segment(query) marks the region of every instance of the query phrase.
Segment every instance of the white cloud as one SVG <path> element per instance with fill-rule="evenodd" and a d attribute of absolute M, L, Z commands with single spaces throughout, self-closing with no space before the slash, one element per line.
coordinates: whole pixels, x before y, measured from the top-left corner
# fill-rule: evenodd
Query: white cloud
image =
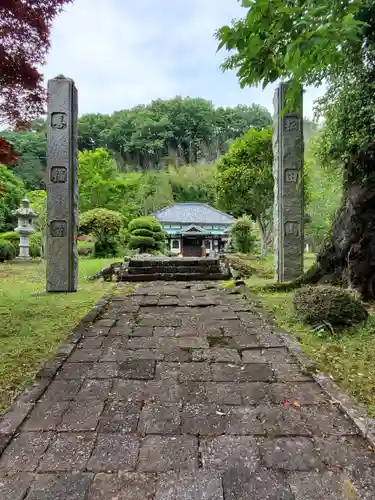
<path fill-rule="evenodd" d="M 255 88 L 240 89 L 235 73 L 222 73 L 219 67 L 226 53 L 216 54 L 217 43 L 213 36 L 216 29 L 244 12 L 235 0 L 141 0 L 132 2 L 128 0 L 76 0 L 54 23 L 52 37 L 52 47 L 45 70 L 46 80 L 62 73 L 74 79 L 78 88 L 80 113 L 97 112 L 108 113 L 160 98 L 166 98 L 181 95 L 201 96 L 211 100 L 217 105 L 229 105 L 259 103 L 272 110 L 272 87 L 263 91 Z M 309 89 L 305 96 L 305 114 L 310 115 L 314 98 L 323 92 Z"/>

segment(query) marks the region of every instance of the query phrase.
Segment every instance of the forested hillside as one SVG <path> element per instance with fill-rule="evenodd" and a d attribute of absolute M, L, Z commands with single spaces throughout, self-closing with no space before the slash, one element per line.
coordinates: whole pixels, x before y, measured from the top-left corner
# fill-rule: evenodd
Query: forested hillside
<path fill-rule="evenodd" d="M 272 119 L 268 110 L 256 104 L 249 106 L 238 106 L 234 108 L 215 108 L 210 101 L 199 98 L 185 98 L 178 97 L 168 100 L 157 100 L 148 105 L 140 105 L 128 110 L 116 111 L 112 115 L 90 114 L 81 116 L 78 123 L 78 145 L 80 151 L 104 148 L 113 153 L 119 171 L 146 170 L 154 170 L 166 166 L 176 166 L 195 163 L 211 163 L 223 152 L 227 150 L 230 142 L 244 133 L 250 128 L 261 129 L 271 124 Z M 37 189 L 43 186 L 43 178 L 46 165 L 46 126 L 44 120 L 35 120 L 28 131 L 20 132 L 6 131 L 1 134 L 7 141 L 13 145 L 20 155 L 20 163 L 13 171 L 23 179 L 28 189 Z"/>

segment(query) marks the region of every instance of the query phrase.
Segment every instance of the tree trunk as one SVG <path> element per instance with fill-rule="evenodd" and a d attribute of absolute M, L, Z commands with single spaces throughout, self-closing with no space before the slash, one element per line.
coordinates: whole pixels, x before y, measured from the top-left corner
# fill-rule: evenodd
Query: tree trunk
<path fill-rule="evenodd" d="M 358 291 L 365 300 L 373 299 L 375 295 L 375 159 L 363 156 L 356 162 L 350 162 L 346 166 L 343 201 L 332 224 L 331 232 L 318 254 L 316 264 L 295 282 L 297 284 L 320 283 L 324 282 L 346 286 L 350 289 Z"/>

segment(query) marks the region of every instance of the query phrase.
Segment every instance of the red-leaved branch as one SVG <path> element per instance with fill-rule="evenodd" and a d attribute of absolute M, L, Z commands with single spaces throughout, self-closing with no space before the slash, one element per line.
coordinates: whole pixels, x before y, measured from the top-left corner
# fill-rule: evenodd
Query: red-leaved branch
<path fill-rule="evenodd" d="M 0 0 L 0 123 L 7 123 L 16 127 L 26 126 L 28 122 L 43 113 L 45 109 L 46 93 L 43 83 L 43 76 L 37 68 L 45 64 L 47 54 L 50 47 L 50 36 L 52 21 L 61 11 L 65 4 L 71 3 L 73 0 Z M 17 157 L 9 144 L 4 141 L 0 145 L 0 163 L 12 164 Z"/>

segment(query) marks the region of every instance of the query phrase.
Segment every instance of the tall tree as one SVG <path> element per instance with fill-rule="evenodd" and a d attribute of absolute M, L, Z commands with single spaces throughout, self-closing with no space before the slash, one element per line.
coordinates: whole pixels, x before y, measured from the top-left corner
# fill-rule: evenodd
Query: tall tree
<path fill-rule="evenodd" d="M 320 110 L 325 114 L 325 128 L 322 155 L 327 162 L 335 160 L 344 165 L 343 202 L 333 222 L 330 235 L 320 251 L 315 266 L 297 282 L 317 282 L 323 279 L 347 284 L 367 297 L 375 296 L 375 124 L 374 116 L 375 96 L 373 89 L 375 81 L 375 3 L 371 0 L 350 0 L 343 2 L 332 0 L 314 0 L 307 2 L 292 0 L 286 3 L 282 0 L 243 1 L 247 16 L 233 22 L 231 26 L 224 26 L 218 32 L 220 44 L 233 52 L 224 64 L 224 69 L 236 69 L 242 86 L 260 83 L 264 86 L 281 78 L 292 79 L 294 90 L 300 86 L 320 84 L 324 80 L 329 84 L 326 98 L 321 101 Z"/>
<path fill-rule="evenodd" d="M 261 237 L 261 251 L 263 257 L 267 252 L 267 236 L 270 228 L 272 211 L 273 193 L 272 159 L 272 133 L 270 129 L 259 131 L 251 129 L 242 137 L 233 142 L 228 153 L 222 156 L 217 163 L 216 185 L 219 205 L 237 217 L 248 215 L 259 225 Z"/>

